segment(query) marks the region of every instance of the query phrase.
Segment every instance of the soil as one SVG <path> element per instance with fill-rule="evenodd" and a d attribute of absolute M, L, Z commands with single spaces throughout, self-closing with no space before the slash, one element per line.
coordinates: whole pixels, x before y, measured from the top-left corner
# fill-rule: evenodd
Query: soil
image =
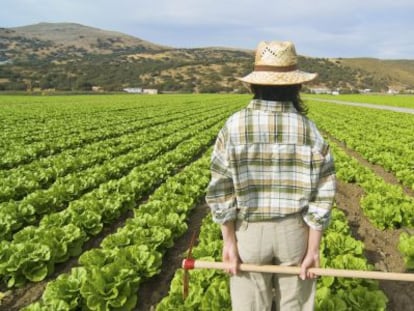
<path fill-rule="evenodd" d="M 192 243 L 193 235 L 198 236 L 199 230 L 203 219 L 209 211 L 207 204 L 199 204 L 192 212 L 189 219 L 187 232 L 175 243 L 174 247 L 169 250 L 164 257 L 163 262 L 164 262 L 161 273 L 151 279 L 140 286 L 138 293 L 138 302 L 135 311 L 151 311 L 155 310 L 155 306 L 160 302 L 162 298 L 168 294 L 170 283 L 177 269 L 181 267 L 182 261 L 187 255 L 186 251 Z"/>
<path fill-rule="evenodd" d="M 160 274 L 143 283 L 138 292 L 138 302 L 135 310 L 153 310 L 155 306 L 162 298 L 168 294 L 170 282 L 186 255 L 185 253 L 189 246 L 194 234 L 198 235 L 202 220 L 208 212 L 208 208 L 206 204 L 199 204 L 192 211 L 189 218 L 187 232 L 177 240 L 173 248 L 169 249 L 164 256 L 162 268 Z M 21 288 L 10 291 L 1 288 L 0 291 L 5 293 L 5 297 L 0 300 L 0 311 L 17 311 L 40 298 L 48 282 L 54 279 L 60 274 L 69 272 L 72 267 L 78 265 L 77 258 L 72 258 L 71 260 L 63 264 L 57 266 L 55 273 L 43 281 L 29 284 Z M 104 237 L 116 231 L 116 229 L 123 226 L 127 218 L 132 217 L 132 212 L 129 211 L 116 223 L 109 227 L 105 227 L 100 235 L 88 241 L 84 248 L 86 250 L 99 246 Z"/>
<path fill-rule="evenodd" d="M 61 274 L 69 272 L 71 268 L 78 265 L 78 258 L 72 258 L 64 263 L 56 265 L 54 273 L 41 282 L 28 284 L 20 288 L 6 291 L 4 287 L 0 287 L 0 292 L 5 292 L 5 297 L 0 300 L 0 311 L 17 311 L 26 306 L 38 300 L 41 296 L 48 282 L 54 279 Z M 109 226 L 103 228 L 102 233 L 86 242 L 83 249 L 85 251 L 99 246 L 102 240 L 108 235 L 116 231 L 118 228 L 123 226 L 128 218 L 132 217 L 132 211 L 128 211 L 122 215 L 118 221 Z"/>
<path fill-rule="evenodd" d="M 382 231 L 375 228 L 361 212 L 359 205 L 360 200 L 363 195 L 362 189 L 358 185 L 338 182 L 336 199 L 337 207 L 346 213 L 354 237 L 364 242 L 365 246 L 365 255 L 369 263 L 373 265 L 376 270 L 392 272 L 404 272 L 404 262 L 397 248 L 399 236 L 403 229 L 386 230 Z M 170 282 L 177 268 L 181 267 L 181 262 L 189 245 L 194 233 L 198 233 L 202 220 L 208 212 L 208 207 L 204 204 L 199 204 L 191 213 L 189 221 L 189 231 L 177 241 L 173 248 L 166 253 L 162 270 L 160 274 L 141 285 L 138 294 L 138 303 L 135 310 L 146 311 L 151 311 L 155 309 L 155 305 L 168 293 Z M 50 278 L 42 282 L 31 284 L 21 289 L 7 292 L 6 297 L 1 301 L 0 310 L 15 311 L 38 299 L 41 295 L 47 282 L 59 274 L 69 270 L 73 266 L 77 264 L 77 259 L 73 260 L 57 268 L 56 273 Z M 387 311 L 407 311 L 414 310 L 414 283 L 410 282 L 384 281 L 379 281 L 379 285 L 389 299 Z M 393 184 L 398 184 L 395 176 L 378 166 L 369 163 L 360 157 L 360 155 L 348 149 L 342 144 L 345 151 L 360 161 L 364 165 L 372 169 L 387 182 Z M 121 226 L 129 215 L 124 215 L 123 219 L 106 230 L 100 236 L 89 243 L 88 248 L 98 245 L 105 235 L 115 231 L 117 227 Z M 406 188 L 405 192 L 409 195 L 414 196 L 413 191 Z"/>
<path fill-rule="evenodd" d="M 396 229 L 380 230 L 374 227 L 362 213 L 359 204 L 360 200 L 363 195 L 362 189 L 358 185 L 338 182 L 336 201 L 338 208 L 345 212 L 354 237 L 359 240 L 363 241 L 365 246 L 365 255 L 369 263 L 375 266 L 375 270 L 389 272 L 408 272 L 405 271 L 403 258 L 397 248 L 399 241 L 399 237 L 402 231 L 407 231 L 407 229 Z M 404 282 L 380 280 L 379 284 L 389 300 L 387 311 L 405 311 L 414 310 L 414 282 Z M 372 164 L 363 158 L 356 152 L 347 148 L 344 144 L 331 137 L 329 138 L 341 146 L 346 153 L 356 159 L 363 165 L 373 170 L 376 174 L 384 179 L 388 184 L 400 185 L 396 177 L 391 173 L 384 170 L 381 166 Z M 405 194 L 410 196 L 414 196 L 414 191 L 407 187 L 403 187 Z"/>

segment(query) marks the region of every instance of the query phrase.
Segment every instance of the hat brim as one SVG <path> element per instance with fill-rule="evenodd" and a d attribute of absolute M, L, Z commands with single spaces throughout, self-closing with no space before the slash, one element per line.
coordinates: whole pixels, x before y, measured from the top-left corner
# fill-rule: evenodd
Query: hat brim
<path fill-rule="evenodd" d="M 287 85 L 300 84 L 304 83 L 309 82 L 315 79 L 319 75 L 316 73 L 310 73 L 298 70 L 293 70 L 295 71 L 283 72 L 259 71 L 254 71 L 247 75 L 243 77 L 237 79 L 243 82 L 251 84 L 266 85 Z"/>

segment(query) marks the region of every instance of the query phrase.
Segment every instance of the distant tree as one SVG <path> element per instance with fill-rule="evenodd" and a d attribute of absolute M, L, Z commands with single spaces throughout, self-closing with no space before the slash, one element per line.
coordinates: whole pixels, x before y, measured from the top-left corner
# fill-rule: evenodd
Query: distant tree
<path fill-rule="evenodd" d="M 199 92 L 202 93 L 217 93 L 221 91 L 222 90 L 221 87 L 215 84 L 211 84 L 211 83 L 209 84 L 204 84 L 199 86 Z"/>
<path fill-rule="evenodd" d="M 92 90 L 92 83 L 88 81 L 85 77 L 79 77 L 75 82 L 75 89 L 77 90 L 88 91 Z"/>
<path fill-rule="evenodd" d="M 42 89 L 50 89 L 55 87 L 53 86 L 55 86 L 53 82 L 49 77 L 50 76 L 46 76 L 42 78 L 39 82 L 39 87 Z"/>
<path fill-rule="evenodd" d="M 4 84 L 3 88 L 5 89 L 3 90 L 10 90 L 21 91 L 25 91 L 27 87 L 25 83 L 21 81 L 15 81 L 11 82 Z"/>

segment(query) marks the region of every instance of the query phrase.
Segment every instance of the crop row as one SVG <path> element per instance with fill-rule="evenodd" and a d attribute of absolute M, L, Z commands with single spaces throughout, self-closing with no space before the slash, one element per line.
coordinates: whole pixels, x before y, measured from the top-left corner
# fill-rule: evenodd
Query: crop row
<path fill-rule="evenodd" d="M 364 190 L 364 194 L 360 201 L 360 205 L 363 212 L 374 225 L 381 230 L 386 229 L 397 229 L 402 227 L 414 229 L 414 198 L 405 194 L 400 186 L 388 184 L 381 178 L 376 175 L 373 171 L 359 163 L 356 159 L 349 156 L 340 148 L 334 143 L 330 141 L 330 145 L 334 152 L 337 177 L 343 181 L 349 183 L 356 183 Z M 403 256 L 407 269 L 414 269 L 414 235 L 404 231 L 400 236 L 400 241 L 398 248 Z"/>
<path fill-rule="evenodd" d="M 11 147 L 9 143 L 16 143 L 28 145 L 44 141 L 45 140 L 51 140 L 62 137 L 76 136 L 85 132 L 94 132 L 100 129 L 102 124 L 104 124 L 110 127 L 117 126 L 122 124 L 127 125 L 136 121 L 139 119 L 143 121 L 147 120 L 150 116 L 151 107 L 145 107 L 145 109 L 140 109 L 136 108 L 131 111 L 125 111 L 119 112 L 114 116 L 107 112 L 102 112 L 97 116 L 88 115 L 97 118 L 98 122 L 92 122 L 83 115 L 73 113 L 65 115 L 64 118 L 59 118 L 52 114 L 45 115 L 44 117 L 36 116 L 31 116 L 21 117 L 17 120 L 9 118 L 7 127 L 3 129 L 3 134 L 2 146 L 6 151 Z M 23 122 L 24 126 L 17 129 L 14 122 Z"/>
<path fill-rule="evenodd" d="M 357 151 L 370 162 L 381 165 L 386 169 L 393 172 L 403 185 L 414 189 L 414 145 L 411 138 L 414 127 L 414 117 L 408 114 L 378 111 L 370 109 L 334 105 L 311 102 L 312 111 L 311 116 L 319 126 L 336 138 L 342 141 L 349 147 Z M 363 189 L 365 193 L 361 200 L 360 204 L 364 213 L 376 227 L 380 229 L 410 228 L 414 228 L 414 198 L 405 194 L 400 186 L 388 184 L 369 169 L 347 154 L 331 142 L 331 146 L 335 149 L 336 168 L 338 177 L 345 181 L 358 183 Z M 400 235 L 400 241 L 398 247 L 404 258 L 407 269 L 414 269 L 414 235 L 408 230 Z"/>
<path fill-rule="evenodd" d="M 309 99 L 317 100 L 317 98 L 332 100 L 348 101 L 351 102 L 364 103 L 380 105 L 411 108 L 414 108 L 413 97 L 411 96 L 399 96 L 391 95 L 393 96 L 378 95 L 374 95 L 346 94 L 342 94 L 338 96 L 326 95 L 321 94 L 315 95 L 307 95 L 305 96 Z"/>
<path fill-rule="evenodd" d="M 134 209 L 134 217 L 127 220 L 126 224 L 115 233 L 108 236 L 102 241 L 100 248 L 96 248 L 86 252 L 79 258 L 80 266 L 72 268 L 71 272 L 60 275 L 56 280 L 49 282 L 40 301 L 34 303 L 23 309 L 27 311 L 64 310 L 86 309 L 91 310 L 113 310 L 117 308 L 124 310 L 132 310 L 137 303 L 137 291 L 141 283 L 152 276 L 159 273 L 162 263 L 162 257 L 166 250 L 174 244 L 174 240 L 183 234 L 187 229 L 186 221 L 190 212 L 204 195 L 206 186 L 209 180 L 209 160 L 210 152 L 206 152 L 204 156 L 170 178 L 156 190 L 146 203 Z"/>
<path fill-rule="evenodd" d="M 171 283 L 169 294 L 156 307 L 157 311 L 175 310 L 179 311 L 198 310 L 231 310 L 228 275 L 221 271 L 211 270 L 191 270 L 189 278 L 188 297 L 183 300 L 183 269 L 178 269 Z M 316 305 L 316 310 L 332 311 L 347 310 L 385 310 L 388 299 L 378 287 L 378 282 L 364 279 L 354 279 L 331 277 L 323 277 L 317 282 Z M 366 270 L 372 270 L 363 255 L 363 243 L 352 238 L 350 234 L 350 229 L 347 223 L 345 215 L 337 209 L 333 209 L 332 223 L 329 228 L 325 231 L 321 245 L 321 266 L 339 269 Z M 192 251 L 194 258 L 204 260 L 219 261 L 221 257 L 222 244 L 220 227 L 213 223 L 209 214 L 203 222 L 198 240 L 198 244 Z"/>
<path fill-rule="evenodd" d="M 60 136 L 53 127 L 47 130 L 51 136 L 33 144 L 10 143 L 8 148 L 2 148 L 4 151 L 0 159 L 0 168 L 5 169 L 9 169 L 22 164 L 28 163 L 40 157 L 44 157 L 59 153 L 67 149 L 72 149 L 82 147 L 83 145 L 132 133 L 150 126 L 164 123 L 169 121 L 154 115 L 154 110 L 148 112 L 148 116 L 142 118 L 128 117 L 134 121 L 128 124 L 122 122 L 113 126 L 104 121 L 99 121 L 98 128 L 94 131 L 80 131 L 79 133 Z M 176 107 L 173 109 L 161 110 L 160 115 L 171 119 L 172 120 L 183 116 L 183 107 Z"/>
<path fill-rule="evenodd" d="M 96 165 L 102 164 L 117 157 L 139 149 L 143 145 L 158 140 L 177 132 L 186 130 L 188 127 L 216 116 L 225 115 L 229 112 L 229 108 L 225 109 L 215 109 L 214 115 L 211 110 L 198 111 L 191 113 L 185 114 L 178 119 L 177 116 L 160 118 L 151 125 L 136 132 L 123 136 L 105 140 L 80 148 L 66 150 L 56 155 L 45 158 L 41 158 L 37 161 L 3 172 L 0 176 L 0 202 L 22 199 L 26 195 L 37 189 L 47 188 L 52 183 L 70 173 L 76 173 Z"/>
<path fill-rule="evenodd" d="M 380 229 L 408 227 L 414 227 L 414 198 L 405 194 L 401 186 L 387 183 L 381 178 L 376 175 L 371 169 L 359 163 L 356 159 L 349 156 L 340 148 L 334 143 L 330 141 L 330 145 L 334 152 L 337 177 L 342 180 L 349 183 L 356 183 L 363 189 L 365 194 L 361 200 L 360 205 L 364 213 L 376 227 Z"/>
<path fill-rule="evenodd" d="M 127 122 L 128 120 L 114 124 L 109 124 L 103 119 L 99 119 L 99 123 L 92 129 L 78 129 L 69 133 L 60 134 L 58 129 L 52 127 L 48 127 L 43 130 L 42 135 L 37 141 L 31 142 L 26 139 L 22 141 L 17 141 L 13 142 L 5 141 L 5 145 L 2 148 L 2 158 L 0 165 L 0 169 L 9 169 L 17 166 L 21 164 L 29 163 L 34 160 L 40 157 L 45 157 L 59 153 L 64 150 L 77 148 L 83 145 L 135 132 L 150 125 L 155 121 L 149 118 L 138 119 L 134 117 L 130 117 L 134 122 Z M 28 140 L 33 140 L 33 136 L 28 136 Z M 77 127 L 76 121 L 72 126 Z"/>
<path fill-rule="evenodd" d="M 83 148 L 69 149 L 57 154 L 45 158 L 41 158 L 28 164 L 19 166 L 9 170 L 0 172 L 0 201 L 18 200 L 37 189 L 46 188 L 58 178 L 74 172 L 81 171 L 95 165 L 100 164 L 113 158 L 119 156 L 139 147 L 143 142 L 154 140 L 157 136 L 161 137 L 168 134 L 159 131 L 167 125 L 163 124 L 143 129 L 137 132 L 119 137 L 101 141 L 88 145 Z"/>
<path fill-rule="evenodd" d="M 33 281 L 40 281 L 53 272 L 55 263 L 63 262 L 72 256 L 78 256 L 85 241 L 102 230 L 104 224 L 110 224 L 115 220 L 119 218 L 121 214 L 132 207 L 153 189 L 163 182 L 168 176 L 175 173 L 177 169 L 186 165 L 191 162 L 193 158 L 213 142 L 218 131 L 222 124 L 220 123 L 215 126 L 178 145 L 174 150 L 157 157 L 152 161 L 136 167 L 127 175 L 118 180 L 105 183 L 95 190 L 82 197 L 82 199 L 70 203 L 67 209 L 60 212 L 47 215 L 42 219 L 38 227 L 30 226 L 24 228 L 13 236 L 13 241 L 0 241 L 0 278 L 10 287 L 22 285 L 28 280 Z"/>
<path fill-rule="evenodd" d="M 40 97 L 14 96 L 10 97 L 2 96 L 0 104 L 0 116 L 3 120 L 0 124 L 0 148 L 5 151 L 10 143 L 29 144 L 62 137 L 76 136 L 85 132 L 94 132 L 102 128 L 123 125 L 128 126 L 139 119 L 143 121 L 158 116 L 188 111 L 202 107 L 215 107 L 237 101 L 236 97 L 232 98 L 204 97 L 202 101 L 189 95 L 157 97 L 143 96 L 114 95 L 110 96 L 78 96 Z"/>
<path fill-rule="evenodd" d="M 378 164 L 382 166 L 387 170 L 393 172 L 400 182 L 414 190 L 414 176 L 413 172 L 414 162 L 414 142 L 412 138 L 412 133 L 414 133 L 414 116 L 409 114 L 400 113 L 364 108 L 313 102 L 310 102 L 311 110 L 311 117 L 319 127 L 361 154 L 365 159 L 374 164 Z"/>
<path fill-rule="evenodd" d="M 37 189 L 46 188 L 57 179 L 68 174 L 84 170 L 95 165 L 101 164 L 116 157 L 138 149 L 144 144 L 154 141 L 186 129 L 186 128 L 215 115 L 224 114 L 228 112 L 223 109 L 215 109 L 214 114 L 209 110 L 195 111 L 191 113 L 187 113 L 178 119 L 176 116 L 168 116 L 155 121 L 149 126 L 136 132 L 131 133 L 123 136 L 101 141 L 88 145 L 83 148 L 69 149 L 55 155 L 45 158 L 40 158 L 36 161 L 5 171 L 0 171 L 0 202 L 23 199 L 21 198 Z"/>
<path fill-rule="evenodd" d="M 116 158 L 101 165 L 95 166 L 82 171 L 67 175 L 58 179 L 50 188 L 38 190 L 32 193 L 20 201 L 11 201 L 0 204 L 0 226 L 1 228 L 0 239 L 10 239 L 12 233 L 18 230 L 23 226 L 34 223 L 38 220 L 39 216 L 64 209 L 68 203 L 74 204 L 75 200 L 82 196 L 86 192 L 91 190 L 102 184 L 121 177 L 126 174 L 133 168 L 146 162 L 174 148 L 180 143 L 197 133 L 201 132 L 218 123 L 223 122 L 224 113 L 210 118 L 199 119 L 197 124 L 180 131 L 172 131 L 170 135 L 158 140 L 155 138 L 153 142 L 143 145 L 127 154 Z"/>
<path fill-rule="evenodd" d="M 126 125 L 139 119 L 145 120 L 153 116 L 153 111 L 160 108 L 159 104 L 147 97 L 145 101 L 134 99 L 130 96 L 128 101 L 124 101 L 129 97 L 119 97 L 115 96 L 105 97 L 92 97 L 88 96 L 39 98 L 33 97 L 20 97 L 14 96 L 12 102 L 8 103 L 7 97 L 2 96 L 1 113 L 4 121 L 0 126 L 1 131 L 0 135 L 2 144 L 10 141 L 27 144 L 41 141 L 55 137 L 79 135 L 78 134 L 84 132 L 92 132 L 101 128 L 103 124 L 110 126 L 124 124 Z M 30 103 L 21 104 L 21 102 L 30 98 Z M 170 106 L 181 106 L 176 104 Z M 180 104 L 184 105 L 186 101 Z M 35 101 L 42 100 L 38 103 Z M 162 115 L 162 108 L 160 112 Z"/>
<path fill-rule="evenodd" d="M 156 105 L 135 105 L 134 107 L 116 108 L 105 110 L 101 108 L 99 110 L 75 111 L 75 106 L 64 114 L 58 114 L 62 108 L 50 111 L 42 107 L 45 111 L 37 111 L 32 114 L 29 113 L 31 105 L 27 105 L 24 114 L 18 114 L 3 115 L 6 122 L 2 124 L 2 130 L 3 144 L 10 141 L 21 143 L 29 144 L 52 138 L 54 133 L 60 136 L 66 136 L 77 135 L 84 131 L 92 132 L 100 128 L 102 123 L 111 126 L 122 124 L 126 125 L 137 120 L 137 118 L 144 120 L 150 118 L 152 109 L 156 109 Z M 16 129 L 16 123 L 23 122 L 24 126 Z M 85 118 L 86 114 L 89 118 Z M 51 129 L 55 130 L 53 133 Z"/>

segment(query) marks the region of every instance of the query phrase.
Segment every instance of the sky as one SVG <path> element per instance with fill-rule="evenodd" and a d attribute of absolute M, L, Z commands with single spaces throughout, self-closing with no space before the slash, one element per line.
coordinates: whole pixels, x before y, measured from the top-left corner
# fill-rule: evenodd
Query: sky
<path fill-rule="evenodd" d="M 414 0 L 236 0 L 5 0 L 0 0 L 0 27 L 10 28 L 45 22 L 71 22 L 107 30 L 122 32 L 154 43 L 178 48 L 225 47 L 254 50 L 260 41 L 292 41 L 295 45 L 298 54 L 313 57 L 373 57 L 383 59 L 414 59 Z"/>

